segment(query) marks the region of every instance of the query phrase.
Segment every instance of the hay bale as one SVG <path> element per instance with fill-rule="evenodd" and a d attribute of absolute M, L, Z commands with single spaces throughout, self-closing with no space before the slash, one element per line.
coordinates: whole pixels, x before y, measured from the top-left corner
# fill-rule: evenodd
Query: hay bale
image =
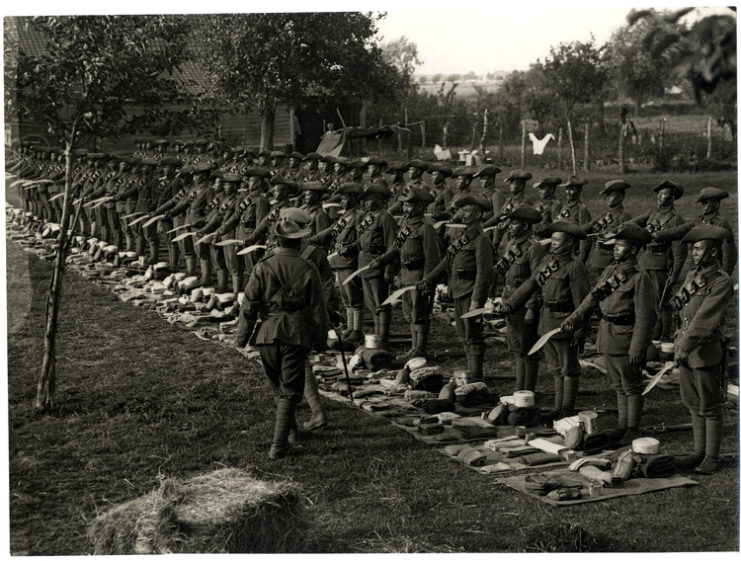
<path fill-rule="evenodd" d="M 228 468 L 183 480 L 163 480 L 159 489 L 144 496 L 114 507 L 96 518 L 89 529 L 94 554 L 193 553 L 228 553 L 297 552 L 304 541 L 307 525 L 304 515 L 304 503 L 297 485 L 285 482 L 268 482 L 255 479 L 243 470 Z"/>

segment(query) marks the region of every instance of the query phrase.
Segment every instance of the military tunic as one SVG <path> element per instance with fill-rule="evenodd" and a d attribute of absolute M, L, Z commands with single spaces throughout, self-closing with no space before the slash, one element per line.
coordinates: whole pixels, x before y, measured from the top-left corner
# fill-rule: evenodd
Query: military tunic
<path fill-rule="evenodd" d="M 566 220 L 574 222 L 581 226 L 587 226 L 591 220 L 591 213 L 585 204 L 580 200 L 568 201 L 562 205 L 561 210 L 553 221 Z M 581 240 L 579 244 L 579 258 L 583 263 L 587 263 L 591 248 L 591 242 L 588 240 Z"/>
<path fill-rule="evenodd" d="M 374 259 L 386 253 L 387 249 L 394 243 L 398 227 L 396 222 L 386 209 L 382 209 L 372 212 L 368 212 L 356 226 L 359 247 L 358 268 L 365 267 Z M 385 279 L 390 277 L 392 272 L 391 265 L 387 265 L 386 267 L 374 270 L 367 270 L 359 274 L 362 284 L 365 306 L 372 314 L 376 315 L 383 311 L 390 307 L 380 305 L 388 296 L 388 284 Z"/>
<path fill-rule="evenodd" d="M 596 273 L 594 276 L 596 280 L 604 269 L 613 261 L 613 245 L 605 245 L 606 237 L 607 234 L 614 234 L 617 230 L 619 225 L 632 219 L 630 214 L 624 211 L 622 203 L 609 208 L 601 215 L 597 218 L 589 223 L 585 228 L 588 234 L 593 233 L 598 234 L 597 239 L 590 241 L 591 247 L 587 264 Z"/>

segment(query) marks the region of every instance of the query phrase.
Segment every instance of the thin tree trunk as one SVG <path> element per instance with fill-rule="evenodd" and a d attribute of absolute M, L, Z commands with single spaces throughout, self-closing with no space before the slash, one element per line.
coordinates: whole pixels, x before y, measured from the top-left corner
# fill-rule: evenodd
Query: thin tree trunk
<path fill-rule="evenodd" d="M 447 121 L 443 124 L 442 131 L 442 146 L 443 148 L 447 148 L 448 135 L 449 124 Z"/>
<path fill-rule="evenodd" d="M 559 170 L 563 169 L 562 144 L 563 131 L 563 127 L 560 126 L 558 130 L 557 147 L 557 166 Z"/>
<path fill-rule="evenodd" d="M 597 102 L 598 116 L 599 133 L 600 138 L 604 138 L 606 136 L 605 113 L 605 104 L 603 99 L 599 99 Z"/>
<path fill-rule="evenodd" d="M 423 150 L 426 146 L 426 127 L 424 119 L 423 121 L 422 119 L 420 127 L 421 133 L 421 143 L 422 141 L 421 147 Z"/>
<path fill-rule="evenodd" d="M 470 151 L 473 151 L 476 147 L 476 140 L 478 128 L 478 123 L 476 120 L 473 124 L 472 129 L 471 142 L 470 147 Z"/>
<path fill-rule="evenodd" d="M 525 159 L 526 137 L 526 128 L 524 120 L 521 123 L 521 165 L 521 169 L 525 169 Z"/>
<path fill-rule="evenodd" d="M 70 204 L 72 145 L 76 127 L 73 123 L 71 134 L 65 150 L 65 188 L 63 202 L 62 218 L 57 243 L 56 257 L 47 299 L 44 346 L 44 352 L 42 366 L 37 382 L 37 390 L 35 402 L 35 408 L 43 412 L 48 411 L 54 404 L 54 397 L 56 385 L 56 332 L 65 259 L 67 232 L 69 224 L 69 210 Z"/>
<path fill-rule="evenodd" d="M 367 108 L 367 104 L 365 100 L 363 100 L 362 103 L 359 116 L 360 126 L 361 128 L 365 129 L 366 127 Z M 361 155 L 365 155 L 367 152 L 367 145 L 365 137 L 363 137 L 360 144 L 361 146 Z"/>
<path fill-rule="evenodd" d="M 261 133 L 260 150 L 273 150 L 275 115 L 275 107 L 272 105 L 260 111 L 261 125 Z"/>
<path fill-rule="evenodd" d="M 712 158 L 712 117 L 709 116 L 707 126 L 707 146 L 706 159 L 709 160 Z"/>
<path fill-rule="evenodd" d="M 377 140 L 377 150 L 379 153 L 380 154 L 382 147 L 382 140 L 380 136 L 380 134 Z M 380 117 L 379 120 L 379 124 L 378 122 L 379 129 L 382 125 L 383 121 Z"/>
<path fill-rule="evenodd" d="M 591 124 L 588 120 L 585 124 L 584 149 L 584 171 L 590 171 L 590 128 Z"/>
<path fill-rule="evenodd" d="M 572 168 L 572 175 L 576 175 L 576 165 L 575 148 L 574 144 L 572 127 L 570 117 L 566 117 L 567 125 L 567 129 L 570 147 Z"/>
<path fill-rule="evenodd" d="M 503 124 L 500 120 L 499 127 L 498 152 L 498 156 L 500 165 L 503 160 L 504 145 L 503 144 Z"/>
<path fill-rule="evenodd" d="M 664 140 L 665 126 L 666 119 L 664 118 L 663 118 L 660 125 L 659 146 L 658 145 L 659 160 L 661 161 L 663 153 Z"/>
<path fill-rule="evenodd" d="M 620 172 L 622 174 L 628 173 L 625 162 L 625 134 L 627 123 L 623 123 L 620 128 L 619 132 L 618 147 L 618 160 Z"/>
<path fill-rule="evenodd" d="M 481 153 L 482 163 L 485 163 L 486 159 L 486 149 L 488 130 L 488 108 L 485 108 L 483 118 L 483 124 L 482 131 L 480 139 L 480 149 Z"/>

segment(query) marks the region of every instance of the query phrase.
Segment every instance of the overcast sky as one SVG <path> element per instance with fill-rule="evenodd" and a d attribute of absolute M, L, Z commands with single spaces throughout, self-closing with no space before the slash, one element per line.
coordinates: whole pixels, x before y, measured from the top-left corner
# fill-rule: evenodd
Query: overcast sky
<path fill-rule="evenodd" d="M 276 0 L 260 3 L 241 0 L 215 0 L 208 2 L 173 0 L 158 1 L 132 0 L 115 3 L 83 0 L 68 0 L 62 3 L 34 0 L 4 4 L 4 15 L 56 14 L 147 13 L 191 13 L 261 11 L 386 11 L 388 16 L 378 24 L 385 41 L 391 41 L 405 35 L 416 44 L 422 64 L 417 69 L 418 74 L 444 74 L 474 72 L 481 74 L 497 70 L 526 70 L 531 63 L 548 55 L 550 47 L 565 41 L 588 41 L 592 34 L 598 45 L 608 40 L 614 30 L 626 23 L 625 17 L 632 7 L 678 8 L 690 4 L 677 0 L 652 1 L 645 4 L 623 0 L 595 1 L 555 0 L 466 0 L 458 2 L 454 0 L 322 0 L 318 1 Z"/>

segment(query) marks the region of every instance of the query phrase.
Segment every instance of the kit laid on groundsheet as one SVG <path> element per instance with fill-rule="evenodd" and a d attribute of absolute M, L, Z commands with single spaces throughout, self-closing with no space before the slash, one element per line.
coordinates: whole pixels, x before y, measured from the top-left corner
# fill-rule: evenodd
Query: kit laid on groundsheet
<path fill-rule="evenodd" d="M 491 392 L 483 382 L 467 383 L 465 370 L 449 372 L 415 357 L 398 369 L 393 369 L 393 356 L 387 350 L 376 348 L 374 336 L 367 336 L 364 346 L 341 353 L 334 332 L 330 332 L 330 348 L 336 349 L 311 355 L 312 366 L 322 395 L 383 418 L 452 459 L 482 474 L 495 474 L 499 482 L 545 502 L 564 506 L 698 483 L 677 474 L 671 455 L 661 453 L 659 440 L 649 437 L 637 438 L 631 446 L 615 450 L 607 433 L 599 429 L 599 413 L 590 410 L 554 422 L 552 427 L 541 422 L 532 391 L 520 391 L 502 397 Z M 135 256 L 91 239 L 73 238 L 67 268 L 111 289 L 122 300 L 157 311 L 171 324 L 182 324 L 200 338 L 232 345 L 242 294 L 226 293 L 216 294 L 213 288 L 198 287 L 198 278 L 170 272 L 165 262 L 146 267 Z M 56 233 L 52 225 L 33 235 L 12 228 L 16 208 L 8 212 L 9 238 L 45 260 L 54 260 Z M 676 375 L 662 361 L 648 364 L 647 387 L 677 388 Z M 599 358 L 582 364 L 602 370 Z M 257 351 L 244 351 L 246 358 L 257 359 Z M 490 328 L 505 331 L 492 319 Z M 438 307 L 438 318 L 447 314 Z"/>

